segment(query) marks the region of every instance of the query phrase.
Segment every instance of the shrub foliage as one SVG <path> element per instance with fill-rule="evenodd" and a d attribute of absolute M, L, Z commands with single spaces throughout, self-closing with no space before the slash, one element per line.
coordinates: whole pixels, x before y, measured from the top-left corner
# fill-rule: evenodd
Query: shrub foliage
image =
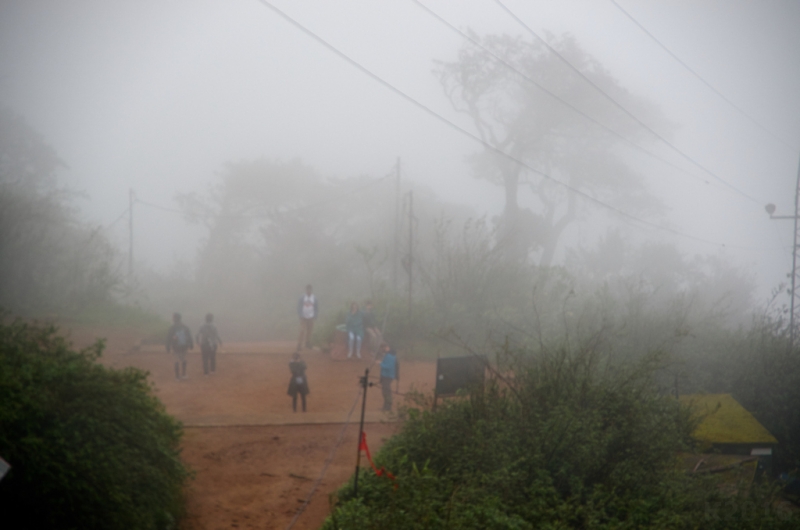
<path fill-rule="evenodd" d="M 799 520 L 770 508 L 773 490 L 752 488 L 738 497 L 719 489 L 712 478 L 690 477 L 679 469 L 678 452 L 691 450 L 689 436 L 694 426 L 688 413 L 672 398 L 662 396 L 652 380 L 660 359 L 654 355 L 638 363 L 616 366 L 602 361 L 595 342 L 575 354 L 563 350 L 534 356 L 530 352 L 504 353 L 503 358 L 511 358 L 513 369 L 499 371 L 483 389 L 449 402 L 435 412 L 412 409 L 401 433 L 385 443 L 375 462 L 396 474 L 397 484 L 366 470 L 360 478 L 358 497 L 354 497 L 352 481 L 339 491 L 335 509 L 323 528 L 425 529 L 690 528 L 793 528 Z"/>
<path fill-rule="evenodd" d="M 17 321 L 0 325 L 0 455 L 13 466 L 0 485 L 0 496 L 5 520 L 26 521 L 29 528 L 93 528 L 158 529 L 175 527 L 182 510 L 183 484 L 189 473 L 179 458 L 180 424 L 167 414 L 149 386 L 146 373 L 136 369 L 112 370 L 96 362 L 103 349 L 102 341 L 83 351 L 74 351 L 53 326 L 31 325 Z"/>

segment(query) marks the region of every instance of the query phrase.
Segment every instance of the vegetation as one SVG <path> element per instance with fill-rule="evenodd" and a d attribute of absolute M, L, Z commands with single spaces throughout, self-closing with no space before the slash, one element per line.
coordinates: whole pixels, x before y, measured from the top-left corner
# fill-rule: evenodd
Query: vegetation
<path fill-rule="evenodd" d="M 113 269 L 114 250 L 100 231 L 83 223 L 74 207 L 75 194 L 57 186 L 56 172 L 64 164 L 53 149 L 19 117 L 0 107 L 0 278 L 0 307 L 19 315 L 70 314 L 92 305 L 110 301 L 118 279 Z"/>
<path fill-rule="evenodd" d="M 312 168 L 298 160 L 288 161 L 256 159 L 226 165 L 208 191 L 179 195 L 178 201 L 188 221 L 202 225 L 208 234 L 201 243 L 195 267 L 195 278 L 187 282 L 188 275 L 162 284 L 150 279 L 145 282 L 160 312 L 168 314 L 176 307 L 215 307 L 215 313 L 235 328 L 236 336 L 263 336 L 264 330 L 273 337 L 295 335 L 297 325 L 296 304 L 306 285 L 311 282 L 319 299 L 321 315 L 329 318 L 352 301 L 386 298 L 391 290 L 396 192 L 394 179 L 362 176 L 338 179 L 322 177 Z M 423 226 L 431 225 L 436 216 L 443 214 L 463 222 L 467 208 L 444 204 L 428 190 L 414 186 L 415 215 Z M 430 232 L 424 229 L 414 237 L 417 250 L 430 244 Z M 406 277 L 398 262 L 399 275 L 404 283 Z M 400 253 L 407 253 L 405 238 Z"/>
<path fill-rule="evenodd" d="M 627 211 L 651 215 L 661 210 L 659 202 L 645 189 L 639 173 L 615 148 L 623 138 L 641 137 L 642 131 L 592 89 L 591 84 L 602 86 L 604 91 L 648 122 L 666 125 L 663 115 L 651 103 L 631 93 L 569 35 L 551 38 L 552 46 L 507 35 L 487 35 L 482 38 L 472 33 L 471 42 L 461 48 L 454 62 L 438 62 L 434 72 L 455 109 L 469 117 L 486 148 L 470 157 L 474 176 L 502 186 L 505 193 L 505 207 L 498 223 L 500 245 L 507 256 L 526 261 L 532 251 L 538 253 L 538 265 L 552 265 L 558 243 L 566 228 L 582 216 L 579 196 L 541 174 L 547 174 L 571 188 L 587 192 L 612 204 L 624 204 Z M 590 83 L 578 76 L 566 73 L 561 62 L 551 49 L 568 58 Z M 535 209 L 524 208 L 519 201 L 525 188 L 529 190 L 535 201 Z M 617 132 L 613 135 L 604 134 L 601 123 Z M 593 109 L 591 118 L 580 109 Z"/>
<path fill-rule="evenodd" d="M 797 473 L 800 468 L 800 408 L 795 404 L 800 403 L 800 363 L 797 343 L 792 351 L 789 347 L 787 323 L 782 321 L 783 312 L 771 313 L 766 311 L 756 317 L 750 329 L 736 333 L 720 344 L 713 354 L 700 355 L 686 363 L 687 370 L 704 375 L 705 387 L 712 391 L 731 392 L 738 401 L 756 417 L 779 442 L 776 457 L 777 468 L 782 471 Z"/>
<path fill-rule="evenodd" d="M 163 406 L 153 394 L 145 373 L 136 369 L 111 370 L 96 362 L 103 349 L 102 341 L 83 351 L 73 351 L 55 328 L 14 321 L 0 324 L 0 454 L 12 467 L 0 484 L 6 521 L 25 521 L 28 528 L 101 529 L 160 529 L 175 528 L 183 510 L 183 485 L 189 474 L 179 458 L 180 424 L 166 413 Z"/>
<path fill-rule="evenodd" d="M 634 364 L 616 364 L 601 353 L 602 337 L 596 337 L 575 353 L 562 349 L 554 352 L 504 351 L 497 364 L 513 368 L 514 379 L 507 378 L 510 372 L 496 373 L 487 386 L 460 400 L 452 400 L 435 412 L 412 409 L 401 433 L 387 442 L 375 460 L 396 475 L 396 483 L 367 470 L 360 476 L 358 497 L 354 496 L 352 481 L 339 490 L 335 508 L 323 528 L 427 529 L 444 528 L 474 529 L 659 528 L 795 528 L 800 518 L 774 507 L 775 492 L 768 487 L 741 485 L 739 493 L 722 492 L 712 478 L 686 475 L 679 467 L 677 453 L 691 449 L 689 436 L 694 426 L 688 411 L 674 399 L 662 396 L 652 380 L 660 358 L 654 355 Z"/>

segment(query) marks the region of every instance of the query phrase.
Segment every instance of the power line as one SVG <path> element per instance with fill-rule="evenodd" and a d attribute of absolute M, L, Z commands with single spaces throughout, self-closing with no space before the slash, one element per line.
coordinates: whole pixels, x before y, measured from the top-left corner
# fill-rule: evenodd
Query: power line
<path fill-rule="evenodd" d="M 625 142 L 632 147 L 708 185 L 708 180 L 698 176 L 646 149 L 640 146 L 613 129 L 587 114 L 563 98 L 548 89 L 531 77 L 500 56 L 495 53 L 476 39 L 462 31 L 418 0 L 411 0 L 417 5 L 443 24 L 477 47 L 487 53 L 494 59 L 542 91 L 580 115 Z"/>
<path fill-rule="evenodd" d="M 109 230 L 128 214 L 130 207 L 128 207 L 113 221 L 105 227 L 105 230 Z"/>
<path fill-rule="evenodd" d="M 566 65 L 575 72 L 587 82 L 609 101 L 644 128 L 668 146 L 679 155 L 723 184 L 749 200 L 759 205 L 764 203 L 723 179 L 715 173 L 710 170 L 682 151 L 669 141 L 650 127 L 613 98 L 586 75 L 571 63 L 559 52 L 531 28 L 499 0 L 493 0 L 496 4 L 531 34 L 541 42 Z"/>
<path fill-rule="evenodd" d="M 704 84 L 718 96 L 751 122 L 774 139 L 794 151 L 798 149 L 791 145 L 778 136 L 752 117 L 707 81 L 662 43 L 615 0 L 609 0 L 616 8 L 642 30 L 645 34 L 696 78 Z"/>
<path fill-rule="evenodd" d="M 592 196 L 590 194 L 561 181 L 540 170 L 534 168 L 525 162 L 508 154 L 467 130 L 444 117 L 377 75 L 332 45 L 315 33 L 266 0 L 256 0 L 260 3 L 274 12 L 304 33 L 379 83 L 443 123 L 479 143 L 489 150 L 507 158 L 550 181 L 560 185 L 572 192 L 626 219 L 654 228 L 700 242 L 717 246 L 726 246 L 726 245 L 690 235 L 669 227 L 645 220 L 635 216 Z"/>

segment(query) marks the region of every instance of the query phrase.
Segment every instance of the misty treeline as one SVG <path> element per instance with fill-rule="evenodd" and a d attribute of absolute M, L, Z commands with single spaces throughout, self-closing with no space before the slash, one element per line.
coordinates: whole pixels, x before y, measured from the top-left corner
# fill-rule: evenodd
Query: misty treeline
<path fill-rule="evenodd" d="M 83 220 L 77 207 L 79 194 L 58 184 L 57 171 L 66 166 L 51 146 L 19 116 L 0 106 L 0 279 L 0 307 L 17 314 L 37 316 L 73 313 L 91 305 L 109 302 L 120 279 L 113 271 L 115 251 L 100 228 L 91 226 Z"/>
<path fill-rule="evenodd" d="M 395 222 L 397 194 L 395 175 L 387 168 L 387 174 L 377 177 L 326 178 L 302 161 L 258 159 L 227 164 L 217 175 L 216 181 L 205 190 L 179 195 L 177 199 L 187 219 L 205 226 L 206 235 L 190 268 L 161 283 L 158 290 L 148 290 L 149 297 L 166 311 L 170 306 L 185 309 L 188 314 L 213 311 L 231 334 L 246 338 L 287 338 L 297 332 L 296 303 L 309 283 L 318 297 L 323 320 L 332 319 L 352 301 L 362 303 L 369 299 L 388 301 L 392 295 Z M 414 190 L 415 226 L 428 226 L 435 215 L 464 220 L 469 213 L 466 207 L 442 203 L 429 191 L 419 187 Z M 432 236 L 424 231 L 414 236 L 414 246 L 420 246 Z M 406 277 L 398 259 L 398 276 Z M 409 248 L 406 236 L 400 248 Z"/>

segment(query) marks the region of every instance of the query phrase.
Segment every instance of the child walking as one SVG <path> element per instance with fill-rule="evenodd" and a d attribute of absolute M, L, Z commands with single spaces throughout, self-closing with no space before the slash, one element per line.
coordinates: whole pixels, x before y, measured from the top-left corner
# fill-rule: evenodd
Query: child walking
<path fill-rule="evenodd" d="M 302 403 L 302 411 L 306 413 L 306 395 L 310 393 L 305 372 L 306 368 L 305 362 L 301 359 L 300 354 L 296 352 L 292 356 L 289 366 L 291 377 L 287 394 L 292 397 L 292 404 L 294 412 L 297 412 L 297 399 L 298 393 L 301 397 Z"/>
<path fill-rule="evenodd" d="M 205 318 L 205 324 L 202 325 L 197 334 L 196 341 L 200 345 L 202 356 L 204 376 L 216 373 L 216 354 L 218 346 L 222 346 L 222 341 L 218 334 L 217 330 L 213 323 L 213 314 L 208 313 Z"/>

